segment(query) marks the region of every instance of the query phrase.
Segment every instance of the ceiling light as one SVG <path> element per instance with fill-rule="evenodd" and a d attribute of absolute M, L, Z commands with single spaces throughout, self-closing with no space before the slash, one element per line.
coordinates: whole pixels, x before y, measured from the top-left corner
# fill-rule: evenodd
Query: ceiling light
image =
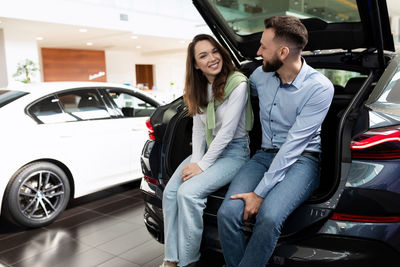
<path fill-rule="evenodd" d="M 88 46 L 92 46 L 94 44 L 91 42 L 87 42 L 86 45 Z"/>
<path fill-rule="evenodd" d="M 83 29 L 79 29 L 79 32 L 87 32 L 89 30 L 85 29 L 81 28 Z"/>
<path fill-rule="evenodd" d="M 140 49 L 142 47 L 139 45 L 135 47 L 138 49 Z"/>
<path fill-rule="evenodd" d="M 44 39 L 44 38 L 39 36 L 35 38 L 37 39 L 35 40 L 39 40 L 39 41 Z"/>
<path fill-rule="evenodd" d="M 133 35 L 132 34 L 131 39 L 138 39 L 138 36 Z"/>

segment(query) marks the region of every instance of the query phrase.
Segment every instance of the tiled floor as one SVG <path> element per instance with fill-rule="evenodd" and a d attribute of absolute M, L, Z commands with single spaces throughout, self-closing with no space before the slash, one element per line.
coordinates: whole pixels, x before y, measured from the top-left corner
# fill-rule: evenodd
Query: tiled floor
<path fill-rule="evenodd" d="M 152 267 L 157 266 L 162 262 L 163 254 L 163 246 L 153 239 L 147 231 L 143 223 L 143 209 L 144 205 L 139 193 L 138 182 L 120 186 L 72 201 L 66 211 L 52 224 L 44 228 L 30 230 L 19 228 L 0 218 L 0 266 L 59 267 L 85 267 L 94 266 L 109 267 L 129 266 L 133 267 L 144 266 Z"/>

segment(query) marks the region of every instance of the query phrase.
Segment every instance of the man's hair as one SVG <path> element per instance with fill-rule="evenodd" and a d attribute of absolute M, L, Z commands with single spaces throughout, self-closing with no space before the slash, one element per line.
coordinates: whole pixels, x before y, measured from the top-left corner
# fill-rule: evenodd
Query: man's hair
<path fill-rule="evenodd" d="M 301 53 L 308 41 L 308 33 L 306 28 L 298 18 L 291 16 L 272 16 L 274 17 L 267 18 L 264 23 L 266 29 L 272 28 L 275 33 L 274 39 L 277 39 L 287 44 L 291 49 L 295 49 L 297 51 L 293 51 L 297 54 Z"/>

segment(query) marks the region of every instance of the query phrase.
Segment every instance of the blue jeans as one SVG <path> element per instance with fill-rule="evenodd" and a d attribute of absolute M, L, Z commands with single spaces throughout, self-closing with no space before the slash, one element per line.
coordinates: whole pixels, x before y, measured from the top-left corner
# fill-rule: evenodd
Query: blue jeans
<path fill-rule="evenodd" d="M 208 195 L 225 185 L 231 182 L 234 176 L 243 164 L 249 160 L 249 139 L 246 137 L 232 140 L 218 158 L 213 165 L 201 173 L 184 182 L 181 178 L 181 172 L 184 166 L 190 162 L 191 156 L 184 160 L 175 171 L 168 183 L 163 194 L 163 210 L 164 222 L 165 244 L 165 256 L 164 261 L 177 262 L 179 266 L 185 266 L 191 263 L 198 261 L 200 257 L 200 247 L 203 229 L 203 211 L 206 205 Z"/>
<path fill-rule="evenodd" d="M 240 266 L 243 267 L 265 267 L 274 250 L 281 232 L 282 225 L 288 216 L 302 203 L 309 197 L 319 184 L 319 159 L 310 155 L 301 155 L 299 159 L 291 166 L 283 180 L 274 186 L 265 198 L 256 216 L 256 222 L 254 226 L 252 235 L 246 245 L 244 233 L 242 229 L 243 225 L 243 218 L 244 202 L 240 199 L 230 199 L 230 196 L 235 194 L 253 192 L 267 170 L 276 154 L 265 152 L 260 150 L 241 168 L 234 178 L 231 184 L 223 202 L 218 212 L 218 228 L 219 236 L 224 256 L 227 266 L 232 267 Z"/>

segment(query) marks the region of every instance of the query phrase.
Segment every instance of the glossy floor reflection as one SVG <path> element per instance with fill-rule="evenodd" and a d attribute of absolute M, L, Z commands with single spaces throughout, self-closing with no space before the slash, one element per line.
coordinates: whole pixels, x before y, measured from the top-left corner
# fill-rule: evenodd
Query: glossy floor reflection
<path fill-rule="evenodd" d="M 27 267 L 88 267 L 92 266 L 109 267 L 123 267 L 127 266 L 134 267 L 158 267 L 163 261 L 163 245 L 154 240 L 145 227 L 143 221 L 144 204 L 139 191 L 139 181 L 119 186 L 83 197 L 72 201 L 60 217 L 49 226 L 37 229 L 24 229 L 11 224 L 0 217 L 0 267 L 6 266 Z M 216 257 L 207 257 L 199 263 L 197 267 L 222 267 L 220 255 Z"/>
<path fill-rule="evenodd" d="M 152 267 L 157 266 L 162 262 L 163 254 L 163 246 L 153 239 L 147 231 L 143 223 L 143 209 L 144 205 L 138 189 L 139 183 L 133 183 L 120 186 L 72 201 L 60 218 L 52 224 L 43 228 L 30 230 L 17 227 L 0 218 L 0 266 L 16 266 L 21 267 L 26 266 L 35 267 L 59 266 L 78 267 L 99 266 L 103 267 L 134 266 L 147 266 Z"/>

